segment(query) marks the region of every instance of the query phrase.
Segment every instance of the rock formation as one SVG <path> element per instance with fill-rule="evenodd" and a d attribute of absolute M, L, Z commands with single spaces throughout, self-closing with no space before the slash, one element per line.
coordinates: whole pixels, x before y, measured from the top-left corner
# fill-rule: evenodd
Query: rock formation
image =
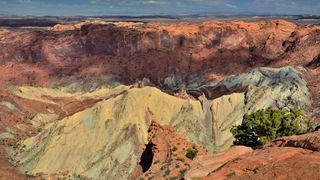
<path fill-rule="evenodd" d="M 214 21 L 199 23 L 128 23 L 86 22 L 78 24 L 58 25 L 47 30 L 0 29 L 0 83 L 4 86 L 0 86 L 0 151 L 6 158 L 0 158 L 0 173 L 8 177 L 12 174 L 23 179 L 25 175 L 36 178 L 91 178 L 95 179 L 168 178 L 244 178 L 285 178 L 301 177 L 312 178 L 319 177 L 318 159 L 318 133 L 281 138 L 257 150 L 244 147 L 233 147 L 233 137 L 229 130 L 232 126 L 241 124 L 244 115 L 265 108 L 283 108 L 287 109 L 300 108 L 316 119 L 320 116 L 317 110 L 319 103 L 319 77 L 320 26 L 302 26 L 279 20 L 261 22 L 249 22 L 235 21 L 222 23 Z M 188 149 L 196 150 L 199 156 L 193 159 L 185 157 Z M 308 171 L 302 164 L 307 162 L 314 168 Z"/>
<path fill-rule="evenodd" d="M 73 92 L 64 88 L 56 89 L 31 87 L 25 86 L 11 88 L 11 93 L 22 98 L 50 104 L 56 104 L 55 98 L 69 98 L 84 101 L 91 99 L 97 99 L 96 103 L 83 109 L 79 109 L 73 114 L 67 112 L 61 120 L 56 121 L 60 114 L 36 114 L 30 121 L 35 129 L 42 125 L 42 131 L 37 135 L 24 140 L 13 152 L 17 164 L 22 166 L 21 170 L 31 175 L 42 174 L 51 175 L 56 173 L 65 174 L 79 174 L 86 177 L 97 178 L 128 178 L 137 166 L 144 147 L 148 142 L 148 131 L 153 120 L 161 126 L 170 125 L 175 133 L 183 137 L 188 141 L 211 152 L 217 152 L 228 149 L 232 145 L 233 139 L 230 128 L 241 123 L 243 115 L 253 110 L 270 107 L 277 101 L 279 105 L 286 104 L 289 109 L 289 101 L 297 104 L 292 104 L 303 107 L 310 104 L 308 93 L 305 82 L 297 75 L 297 71 L 292 68 L 285 68 L 281 69 L 261 69 L 237 76 L 232 76 L 216 84 L 219 86 L 224 85 L 226 89 L 231 91 L 241 86 L 249 86 L 245 92 L 225 95 L 209 101 L 204 94 L 198 101 L 192 98 L 183 99 L 169 95 L 153 87 L 145 87 L 139 88 L 120 86 L 113 89 L 102 88 L 89 93 Z M 202 91 L 207 91 L 214 85 L 210 85 Z M 61 104 L 62 108 L 67 111 L 66 105 Z"/>
<path fill-rule="evenodd" d="M 220 155 L 199 157 L 199 158 L 195 160 L 194 164 L 188 174 L 186 175 L 187 179 L 201 177 L 204 179 L 271 179 L 293 178 L 302 177 L 308 179 L 316 179 L 320 176 L 319 158 L 319 132 L 297 136 L 280 138 L 260 149 L 253 151 L 248 150 L 242 147 L 236 147 L 225 152 L 225 154 L 233 154 L 228 156 Z M 204 164 L 199 164 L 199 162 L 204 162 Z"/>
<path fill-rule="evenodd" d="M 277 20 L 257 23 L 236 21 L 225 23 L 216 22 L 167 24 L 148 23 L 107 24 L 103 23 L 81 24 L 81 28 L 65 31 L 38 30 L 34 31 L 15 31 L 1 30 L 0 49 L 1 81 L 17 84 L 26 83 L 42 86 L 70 82 L 90 76 L 95 77 L 103 75 L 115 75 L 123 82 L 133 82 L 137 79 L 148 78 L 155 84 L 160 85 L 171 73 L 182 76 L 181 80 L 186 81 L 195 74 L 211 79 L 219 79 L 223 76 L 245 72 L 256 67 L 265 66 L 307 65 L 319 55 L 319 26 L 299 26 L 285 21 Z M 15 73 L 18 69 L 19 73 Z"/>

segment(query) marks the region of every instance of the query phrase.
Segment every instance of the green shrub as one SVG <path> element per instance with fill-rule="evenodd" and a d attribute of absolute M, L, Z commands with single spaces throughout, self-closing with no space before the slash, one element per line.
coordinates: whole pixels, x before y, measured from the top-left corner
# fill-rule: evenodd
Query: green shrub
<path fill-rule="evenodd" d="M 181 170 L 180 169 L 180 174 L 183 175 L 186 173 L 187 169 L 186 168 Z"/>
<path fill-rule="evenodd" d="M 176 168 L 180 168 L 180 166 L 178 162 L 175 167 Z"/>
<path fill-rule="evenodd" d="M 177 160 L 181 162 L 185 162 L 185 159 L 181 157 L 178 157 Z"/>
<path fill-rule="evenodd" d="M 250 45 L 249 48 L 250 53 L 251 52 L 255 51 L 257 47 L 254 45 Z"/>
<path fill-rule="evenodd" d="M 243 121 L 241 125 L 232 127 L 230 132 L 235 136 L 234 145 L 241 145 L 250 146 L 252 147 L 266 144 L 266 143 L 279 137 L 292 135 L 297 134 L 305 133 L 314 129 L 315 125 L 315 121 L 308 117 L 303 114 L 301 110 L 297 109 L 294 109 L 290 111 L 284 110 L 275 110 L 268 109 L 264 110 L 259 110 L 249 115 L 245 115 Z"/>
<path fill-rule="evenodd" d="M 177 150 L 177 147 L 175 146 L 173 146 L 172 150 L 173 152 Z"/>
<path fill-rule="evenodd" d="M 194 159 L 197 155 L 197 150 L 191 149 L 187 149 L 186 157 L 190 159 Z"/>
<path fill-rule="evenodd" d="M 168 168 L 164 173 L 164 177 L 167 176 L 171 175 L 170 174 L 170 170 Z"/>

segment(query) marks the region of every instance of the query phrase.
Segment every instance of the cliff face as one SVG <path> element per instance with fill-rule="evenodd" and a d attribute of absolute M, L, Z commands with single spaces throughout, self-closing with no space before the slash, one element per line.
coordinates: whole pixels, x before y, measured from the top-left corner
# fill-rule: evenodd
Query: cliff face
<path fill-rule="evenodd" d="M 105 75 L 115 75 L 123 82 L 132 82 L 137 79 L 148 78 L 158 85 L 171 74 L 177 74 L 182 75 L 183 81 L 188 81 L 191 75 L 203 76 L 209 79 L 219 79 L 226 75 L 241 73 L 256 67 L 263 66 L 305 65 L 311 62 L 319 53 L 320 46 L 319 27 L 315 26 L 299 26 L 280 20 L 257 23 L 239 22 L 220 23 L 218 22 L 170 24 L 172 25 L 131 23 L 125 24 L 85 24 L 71 30 L 63 30 L 23 31 L 13 31 L 1 30 L 0 37 L 0 69 L 3 73 L 0 80 L 21 84 L 51 85 L 53 83 L 64 83 L 90 76 L 95 77 Z"/>
<path fill-rule="evenodd" d="M 237 21 L 224 23 L 216 22 L 167 24 L 147 23 L 85 23 L 73 25 L 59 25 L 48 30 L 0 30 L 0 83 L 4 85 L 0 87 L 0 151 L 4 148 L 8 149 L 11 162 L 22 172 L 33 176 L 58 178 L 73 175 L 79 175 L 90 178 L 108 178 L 125 179 L 133 177 L 156 177 L 161 178 L 171 170 L 174 175 L 181 178 L 190 170 L 186 177 L 221 177 L 226 178 L 235 171 L 235 175 L 243 177 L 257 177 L 250 174 L 243 173 L 252 165 L 247 163 L 256 155 L 262 159 L 266 153 L 276 157 L 268 148 L 256 151 L 241 147 L 219 154 L 211 155 L 228 149 L 234 141 L 229 129 L 234 125 L 240 124 L 244 115 L 265 108 L 299 108 L 307 110 L 319 105 L 319 76 L 320 26 L 300 26 L 280 20 L 264 22 L 241 22 Z M 187 159 L 183 161 L 188 148 L 196 148 L 201 156 L 198 160 Z M 241 166 L 240 173 L 235 169 L 238 156 L 242 158 L 238 161 L 248 164 Z M 282 155 L 286 150 L 281 146 L 287 146 L 288 142 L 273 150 Z M 289 148 L 290 152 L 304 155 L 310 153 Z M 270 164 L 279 160 L 275 157 L 275 161 L 263 159 L 262 164 Z M 226 169 L 220 169 L 221 164 L 226 164 Z M 0 165 L 10 166 L 9 162 L 1 163 Z M 12 174 L 17 170 L 11 166 Z M 317 117 L 317 109 L 312 113 Z"/>

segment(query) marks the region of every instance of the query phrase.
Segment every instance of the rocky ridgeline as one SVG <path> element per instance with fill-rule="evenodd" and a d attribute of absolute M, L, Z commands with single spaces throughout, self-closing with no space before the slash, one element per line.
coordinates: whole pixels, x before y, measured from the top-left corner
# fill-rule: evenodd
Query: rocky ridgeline
<path fill-rule="evenodd" d="M 315 158 L 317 142 L 316 133 L 306 138 L 309 143 L 304 143 L 305 136 L 283 138 L 259 150 L 241 147 L 230 148 L 233 143 L 233 137 L 229 130 L 232 126 L 241 124 L 244 115 L 266 107 L 287 109 L 298 108 L 309 110 L 317 105 L 318 81 L 318 64 L 320 44 L 319 26 L 300 26 L 285 21 L 277 20 L 265 22 L 243 22 L 237 21 L 224 23 L 216 22 L 168 24 L 146 23 L 106 23 L 96 22 L 73 25 L 60 25 L 48 30 L 0 30 L 0 83 L 5 86 L 0 88 L 0 150 L 8 148 L 8 157 L 15 167 L 10 166 L 6 159 L 0 159 L 0 172 L 16 174 L 17 168 L 24 175 L 49 178 L 68 177 L 102 179 L 124 179 L 140 177 L 169 177 L 172 162 L 179 163 L 179 167 L 184 168 L 171 172 L 180 177 L 232 178 L 233 177 L 256 178 L 269 172 L 275 162 L 281 162 L 277 171 L 284 170 L 294 163 L 300 168 L 302 173 L 311 173 L 310 178 L 319 171 L 309 171 L 302 166 L 301 162 Z M 182 163 L 181 157 L 185 157 L 186 148 L 192 148 L 199 151 L 199 158 Z M 164 161 L 155 166 L 158 159 L 151 159 L 149 154 Z M 11 172 L 1 171 L 9 166 Z M 316 163 L 310 163 L 317 170 Z M 178 148 L 174 152 L 171 146 Z M 175 144 L 178 139 L 181 145 Z M 157 138 L 157 132 L 162 134 Z"/>
<path fill-rule="evenodd" d="M 144 78 L 149 78 L 154 84 L 159 85 L 164 83 L 169 74 L 176 74 L 181 76 L 184 82 L 195 74 L 204 78 L 213 77 L 223 78 L 230 75 L 246 72 L 257 67 L 268 66 L 308 65 L 319 55 L 320 43 L 319 26 L 301 26 L 280 20 L 263 22 L 248 22 L 236 21 L 224 23 L 217 22 L 165 24 L 149 23 L 144 24 L 138 23 L 106 23 L 96 22 L 62 26 L 61 30 L 48 30 L 12 31 L 4 29 L 0 30 L 0 68 L 2 75 L 0 81 L 12 84 L 29 84 L 41 86 L 64 85 L 88 77 L 99 77 L 109 75 L 115 75 L 122 83 L 131 84 Z"/>
<path fill-rule="evenodd" d="M 20 146 L 14 151 L 14 158 L 17 164 L 21 164 L 21 171 L 34 175 L 39 174 L 77 174 L 94 178 L 128 178 L 140 161 L 140 157 L 146 144 L 148 144 L 148 131 L 153 120 L 161 126 L 170 125 L 175 133 L 183 137 L 189 142 L 205 149 L 210 152 L 219 152 L 227 149 L 232 145 L 233 139 L 230 129 L 233 125 L 240 125 L 243 115 L 262 108 L 274 107 L 289 108 L 297 106 L 303 108 L 310 105 L 309 93 L 305 82 L 297 75 L 298 71 L 290 67 L 279 69 L 263 68 L 244 74 L 229 77 L 220 82 L 200 86 L 197 90 L 209 94 L 200 96 L 198 100 L 194 98 L 180 98 L 169 95 L 153 87 L 129 88 L 122 87 L 105 91 L 101 89 L 96 91 L 108 93 L 92 92 L 86 95 L 63 91 L 28 87 L 21 88 L 12 92 L 21 97 L 44 101 L 47 101 L 38 97 L 61 97 L 70 97 L 83 100 L 89 98 L 101 99 L 100 101 L 85 109 L 77 112 L 58 121 L 48 121 L 39 134 L 21 142 Z M 215 86 L 223 85 L 230 93 L 211 100 L 210 93 L 214 93 Z M 244 91 L 231 92 L 240 87 Z M 37 92 L 34 96 L 29 92 Z M 44 119 L 51 116 L 42 116 Z M 241 86 L 247 87 L 245 91 Z"/>

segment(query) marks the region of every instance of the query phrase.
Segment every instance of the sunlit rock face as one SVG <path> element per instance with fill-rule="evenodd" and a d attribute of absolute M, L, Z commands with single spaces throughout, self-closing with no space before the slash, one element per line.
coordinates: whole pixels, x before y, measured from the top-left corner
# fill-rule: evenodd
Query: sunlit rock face
<path fill-rule="evenodd" d="M 74 177 L 78 176 L 95 179 L 125 179 L 151 176 L 163 178 L 162 166 L 175 168 L 174 175 L 189 178 L 200 176 L 224 177 L 234 173 L 230 169 L 222 170 L 216 176 L 211 172 L 220 169 L 220 165 L 251 152 L 251 149 L 241 147 L 229 150 L 233 143 L 233 137 L 230 128 L 241 123 L 244 115 L 266 107 L 287 109 L 298 108 L 309 110 L 317 106 L 319 87 L 319 62 L 320 39 L 318 26 L 300 26 L 284 21 L 279 20 L 263 22 L 216 22 L 165 24 L 151 23 L 111 23 L 97 22 L 61 25 L 45 30 L 0 30 L 0 73 L 0 127 L 0 142 L 8 151 L 8 157 L 5 162 L 9 159 L 15 166 L 10 166 L 14 173 L 26 174 L 46 178 Z M 282 146 L 271 150 L 253 151 L 252 156 L 241 158 L 241 162 L 247 162 L 256 155 L 263 158 L 265 154 L 275 157 L 278 153 L 284 155 L 286 150 Z M 190 159 L 184 159 L 188 148 L 197 148 L 202 157 L 194 161 Z M 308 153 L 288 148 L 291 153 L 304 153 L 310 158 Z M 238 164 L 230 162 L 226 167 L 235 168 Z M 191 171 L 187 174 L 180 174 L 184 167 Z M 179 170 L 175 164 L 167 165 L 172 162 L 179 163 Z M 3 162 L 0 157 L 0 175 Z M 243 172 L 252 166 L 243 166 Z M 247 178 L 252 175 L 236 174 Z M 180 148 L 174 152 L 173 146 Z M 197 167 L 203 170 L 199 174 Z M 264 160 L 268 163 L 274 161 Z"/>
<path fill-rule="evenodd" d="M 41 121 L 46 124 L 38 135 L 24 140 L 16 151 L 15 156 L 17 163 L 21 164 L 21 170 L 30 174 L 44 173 L 49 175 L 54 173 L 79 174 L 87 177 L 98 178 L 128 178 L 140 161 L 141 155 L 145 146 L 148 142 L 148 133 L 152 120 L 161 126 L 170 125 L 176 133 L 182 136 L 188 141 L 197 145 L 211 152 L 219 152 L 227 149 L 232 145 L 233 139 L 230 129 L 232 126 L 241 124 L 243 115 L 258 109 L 271 107 L 275 105 L 289 107 L 292 102 L 303 107 L 310 103 L 307 89 L 304 81 L 297 75 L 297 71 L 291 67 L 282 69 L 261 69 L 237 76 L 232 76 L 216 84 L 225 86 L 231 90 L 241 86 L 247 86 L 247 90 L 243 92 L 233 93 L 210 100 L 203 94 L 199 99 L 189 98 L 182 99 L 165 93 L 155 87 L 145 87 L 139 88 L 120 86 L 113 89 L 101 89 L 88 93 L 71 92 L 64 89 L 35 88 L 26 86 L 13 88 L 12 92 L 21 97 L 47 102 L 49 97 L 84 99 L 90 98 L 101 99 L 97 103 L 62 119 L 58 121 L 52 121 L 53 116 L 38 115 L 31 120 L 36 127 Z M 207 93 L 213 86 L 211 85 L 205 88 Z M 47 99 L 41 99 L 41 94 L 46 95 Z M 38 92 L 33 94 L 30 92 Z"/>
<path fill-rule="evenodd" d="M 265 178 L 281 178 L 284 176 L 291 178 L 303 177 L 307 179 L 316 179 L 320 175 L 318 163 L 320 159 L 319 145 L 320 137 L 319 139 L 320 132 L 307 133 L 309 134 L 284 137 L 278 139 L 271 142 L 260 149 L 254 151 L 248 147 L 236 146 L 222 153 L 213 155 L 206 155 L 200 156 L 193 162 L 191 170 L 185 176 L 186 179 L 193 179 L 197 178 L 206 179 L 227 179 L 231 178 L 240 179 L 260 179 L 262 175 Z M 255 172 L 249 171 L 246 169 L 250 169 L 255 168 Z M 304 166 L 308 163 L 308 167 Z"/>
<path fill-rule="evenodd" d="M 262 22 L 248 22 L 236 21 L 223 23 L 214 21 L 199 23 L 160 24 L 154 23 L 108 23 L 98 22 L 63 25 L 49 30 L 12 31 L 8 30 L 0 30 L 0 69 L 2 73 L 0 81 L 16 84 L 27 84 L 40 85 L 67 84 L 86 77 L 101 77 L 109 75 L 113 75 L 123 82 L 130 84 L 138 79 L 149 78 L 154 84 L 161 85 L 170 74 L 181 75 L 180 81 L 185 82 L 195 74 L 202 77 L 212 79 L 222 79 L 227 75 L 242 73 L 257 67 L 271 66 L 281 67 L 289 65 L 306 65 L 313 61 L 319 54 L 320 45 L 319 26 L 301 26 L 280 20 Z M 19 70 L 19 74 L 13 73 Z"/>

